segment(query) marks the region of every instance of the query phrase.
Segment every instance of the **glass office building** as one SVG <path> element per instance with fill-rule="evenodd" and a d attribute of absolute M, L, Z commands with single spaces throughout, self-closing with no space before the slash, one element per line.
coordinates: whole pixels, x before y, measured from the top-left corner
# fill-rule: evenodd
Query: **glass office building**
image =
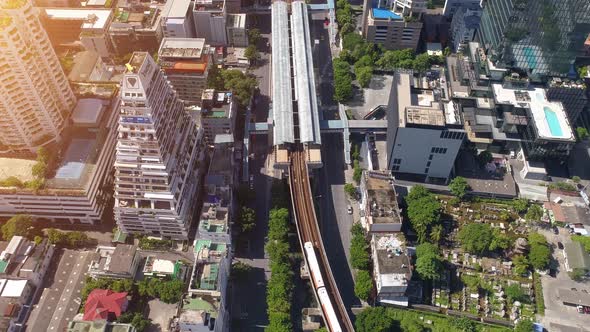
<path fill-rule="evenodd" d="M 533 78 L 541 78 L 547 75 L 566 76 L 571 70 L 577 55 L 582 54 L 584 42 L 590 31 L 590 1 L 586 0 L 488 0 L 485 4 L 478 35 L 479 41 L 486 50 L 488 56 L 497 66 L 523 69 Z"/>

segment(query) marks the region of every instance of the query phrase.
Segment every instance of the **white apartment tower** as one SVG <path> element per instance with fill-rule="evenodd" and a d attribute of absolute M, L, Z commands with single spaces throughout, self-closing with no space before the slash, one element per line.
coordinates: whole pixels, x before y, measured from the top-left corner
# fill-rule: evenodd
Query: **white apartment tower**
<path fill-rule="evenodd" d="M 59 138 L 76 103 L 76 99 L 71 89 L 47 35 L 30 1 L 26 0 L 0 0 L 0 142 L 4 151 L 15 151 L 35 148 Z"/>
<path fill-rule="evenodd" d="M 135 52 L 131 59 L 121 85 L 121 105 L 116 152 L 115 171 L 115 217 L 120 228 L 126 233 L 136 233 L 180 240 L 186 240 L 192 222 L 200 176 L 198 169 L 205 157 L 202 139 L 203 132 L 190 114 L 186 112 L 181 101 L 167 81 L 162 71 L 147 52 Z"/>

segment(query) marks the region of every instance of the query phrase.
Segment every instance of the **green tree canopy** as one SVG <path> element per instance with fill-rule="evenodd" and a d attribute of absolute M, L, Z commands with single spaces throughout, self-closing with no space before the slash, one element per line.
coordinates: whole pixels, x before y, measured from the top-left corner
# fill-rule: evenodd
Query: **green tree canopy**
<path fill-rule="evenodd" d="M 494 229 L 493 232 L 493 238 L 489 248 L 490 251 L 501 250 L 505 250 L 509 249 L 512 245 L 513 244 L 513 240 L 507 235 L 502 233 L 499 229 Z"/>
<path fill-rule="evenodd" d="M 493 239 L 493 233 L 491 228 L 488 224 L 474 223 L 466 225 L 460 230 L 458 234 L 458 238 L 464 250 L 472 254 L 481 255 L 485 254 L 489 249 L 491 243 Z"/>
<path fill-rule="evenodd" d="M 428 228 L 439 221 L 441 210 L 442 208 L 439 201 L 432 195 L 428 195 L 417 199 L 409 201 L 407 211 L 410 222 L 418 237 L 419 242 L 425 242 Z"/>
<path fill-rule="evenodd" d="M 463 199 L 470 187 L 465 178 L 459 176 L 452 179 L 449 185 L 449 188 L 452 194 L 456 196 L 460 199 Z"/>
<path fill-rule="evenodd" d="M 525 215 L 525 219 L 528 221 L 540 221 L 543 215 L 543 210 L 539 205 L 535 204 L 531 204 L 527 211 Z"/>
<path fill-rule="evenodd" d="M 357 191 L 355 186 L 351 183 L 346 183 L 344 186 L 344 190 L 346 194 L 350 197 L 354 197 L 356 195 Z"/>
<path fill-rule="evenodd" d="M 248 232 L 254 229 L 256 225 L 256 215 L 255 211 L 251 208 L 250 208 L 243 206 L 240 213 L 240 217 L 239 220 L 242 233 L 243 232 Z"/>
<path fill-rule="evenodd" d="M 522 275 L 526 273 L 528 271 L 530 264 L 528 260 L 525 256 L 521 255 L 517 255 L 512 258 L 512 260 L 514 267 L 514 272 L 518 275 Z"/>
<path fill-rule="evenodd" d="M 369 86 L 373 73 L 373 68 L 369 66 L 366 66 L 362 67 L 358 67 L 360 68 L 355 67 L 355 73 L 357 81 L 362 88 L 365 88 Z"/>
<path fill-rule="evenodd" d="M 391 330 L 394 325 L 395 321 L 387 314 L 386 308 L 382 307 L 368 307 L 362 311 L 357 315 L 355 323 L 355 327 L 357 332 L 387 332 Z"/>
<path fill-rule="evenodd" d="M 1 226 L 2 236 L 5 241 L 9 241 L 13 236 L 19 236 L 28 237 L 31 229 L 33 220 L 31 216 L 27 215 L 16 215 L 12 217 Z"/>
<path fill-rule="evenodd" d="M 431 59 L 431 58 L 427 53 L 423 53 L 416 56 L 413 62 L 413 69 L 420 72 L 424 72 L 430 69 L 432 64 Z"/>
<path fill-rule="evenodd" d="M 584 127 L 577 127 L 576 130 L 577 135 L 579 140 L 584 140 L 588 138 L 589 136 L 588 130 Z"/>
<path fill-rule="evenodd" d="M 244 52 L 244 56 L 251 62 L 255 62 L 256 60 L 260 59 L 260 55 L 257 48 L 255 44 L 251 44 L 246 48 Z"/>
<path fill-rule="evenodd" d="M 386 51 L 375 64 L 382 69 L 388 70 L 392 70 L 398 68 L 404 68 L 409 69 L 413 66 L 414 52 L 412 49 L 405 49 L 399 50 Z"/>
<path fill-rule="evenodd" d="M 257 28 L 252 28 L 248 30 L 248 35 L 249 43 L 252 44 L 256 45 L 261 38 L 262 37 L 261 34 L 260 30 Z"/>
<path fill-rule="evenodd" d="M 416 253 L 417 257 L 416 264 L 416 271 L 421 278 L 425 280 L 433 280 L 438 278 L 443 268 L 438 249 L 435 245 L 428 243 L 422 243 L 416 247 Z"/>
<path fill-rule="evenodd" d="M 352 50 L 359 45 L 364 45 L 365 43 L 364 39 L 363 38 L 360 34 L 355 33 L 351 33 L 344 36 L 342 42 L 344 50 L 345 49 Z"/>
<path fill-rule="evenodd" d="M 532 321 L 523 318 L 522 317 L 516 325 L 514 331 L 517 332 L 529 332 L 533 331 L 534 326 Z"/>
<path fill-rule="evenodd" d="M 526 295 L 518 283 L 517 283 L 509 285 L 505 288 L 505 292 L 507 297 L 510 302 L 519 301 L 523 302 L 527 297 Z"/>
<path fill-rule="evenodd" d="M 516 211 L 516 212 L 521 213 L 525 212 L 527 209 L 529 205 L 529 201 L 525 199 L 519 198 L 520 199 L 515 199 L 512 201 L 512 205 Z"/>
<path fill-rule="evenodd" d="M 490 151 L 485 150 L 483 151 L 482 151 L 478 154 L 477 159 L 480 165 L 482 166 L 487 164 L 493 160 L 493 157 Z"/>
<path fill-rule="evenodd" d="M 544 236 L 538 233 L 531 233 L 528 238 L 530 247 L 528 259 L 532 267 L 538 270 L 542 270 L 546 269 L 549 265 L 551 257 L 551 253 L 547 241 Z"/>
<path fill-rule="evenodd" d="M 356 296 L 360 299 L 364 301 L 368 300 L 370 295 L 373 288 L 373 281 L 370 274 L 367 270 L 359 270 L 357 273 L 355 282 L 354 291 Z"/>
<path fill-rule="evenodd" d="M 221 73 L 224 83 L 224 87 L 229 90 L 233 92 L 236 96 L 237 101 L 240 106 L 244 107 L 248 105 L 250 101 L 255 89 L 257 86 L 257 82 L 255 77 L 250 74 L 246 74 L 239 70 L 223 70 Z"/>

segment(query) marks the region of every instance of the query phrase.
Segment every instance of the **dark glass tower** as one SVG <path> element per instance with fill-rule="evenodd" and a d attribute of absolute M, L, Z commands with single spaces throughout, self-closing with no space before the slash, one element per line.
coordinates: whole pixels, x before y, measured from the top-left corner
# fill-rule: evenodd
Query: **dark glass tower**
<path fill-rule="evenodd" d="M 478 35 L 479 40 L 490 58 L 497 66 L 523 69 L 532 77 L 542 77 L 547 75 L 566 76 L 575 60 L 577 55 L 582 54 L 584 42 L 590 31 L 590 1 L 586 0 L 488 0 L 485 4 Z"/>

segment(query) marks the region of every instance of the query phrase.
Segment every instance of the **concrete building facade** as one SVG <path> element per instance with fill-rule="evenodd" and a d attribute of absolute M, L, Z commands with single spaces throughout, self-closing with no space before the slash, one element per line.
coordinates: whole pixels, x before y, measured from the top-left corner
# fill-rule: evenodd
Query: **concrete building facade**
<path fill-rule="evenodd" d="M 119 130 L 115 167 L 115 218 L 121 230 L 126 233 L 136 233 L 181 240 L 186 239 L 192 224 L 198 189 L 200 185 L 200 167 L 205 158 L 205 150 L 202 141 L 202 131 L 192 115 L 185 111 L 184 106 L 167 81 L 165 75 L 147 52 L 135 52 L 132 57 L 122 82 L 121 95 L 122 102 L 119 123 Z"/>
<path fill-rule="evenodd" d="M 9 151 L 30 150 L 59 139 L 75 104 L 76 100 L 47 35 L 30 1 L 20 0 L 0 2 L 0 66 L 0 150 Z"/>
<path fill-rule="evenodd" d="M 209 67 L 211 66 L 211 57 L 209 53 L 209 46 L 205 44 L 205 38 L 164 38 L 158 52 L 158 62 L 178 96 L 185 104 L 192 105 L 201 101 L 203 91 L 206 87 Z"/>
<path fill-rule="evenodd" d="M 362 34 L 369 42 L 383 45 L 384 48 L 393 50 L 410 48 L 416 50 L 419 42 L 423 24 L 419 19 L 426 8 L 424 1 L 398 0 L 391 2 L 378 2 L 374 0 L 364 0 Z"/>
<path fill-rule="evenodd" d="M 237 102 L 235 101 L 232 93 L 228 91 L 216 91 L 212 89 L 207 89 L 203 91 L 201 111 L 201 121 L 204 131 L 204 136 L 208 145 L 213 145 L 215 141 L 215 136 L 220 135 L 229 134 L 233 135 L 235 128 L 235 124 L 237 116 Z"/>
<path fill-rule="evenodd" d="M 227 29 L 228 45 L 235 47 L 248 47 L 248 34 L 246 28 L 246 14 L 227 14 Z"/>
<path fill-rule="evenodd" d="M 162 11 L 161 20 L 163 35 L 163 37 L 178 38 L 194 38 L 195 36 L 194 25 L 192 11 L 193 5 L 190 0 L 170 0 L 172 1 L 167 1 Z"/>
<path fill-rule="evenodd" d="M 459 52 L 466 44 L 472 41 L 479 26 L 481 18 L 482 10 L 480 9 L 472 10 L 465 7 L 460 7 L 452 17 L 450 32 L 451 35 L 452 47 L 455 52 Z"/>
<path fill-rule="evenodd" d="M 206 42 L 213 46 L 223 46 L 227 45 L 227 35 L 226 26 L 227 14 L 225 6 L 225 0 L 195 0 L 193 11 L 196 36 L 198 38 L 205 38 Z"/>
<path fill-rule="evenodd" d="M 457 11 L 461 8 L 474 11 L 481 10 L 483 1 L 481 0 L 446 0 L 443 11 L 443 15 L 447 17 L 453 17 Z"/>

